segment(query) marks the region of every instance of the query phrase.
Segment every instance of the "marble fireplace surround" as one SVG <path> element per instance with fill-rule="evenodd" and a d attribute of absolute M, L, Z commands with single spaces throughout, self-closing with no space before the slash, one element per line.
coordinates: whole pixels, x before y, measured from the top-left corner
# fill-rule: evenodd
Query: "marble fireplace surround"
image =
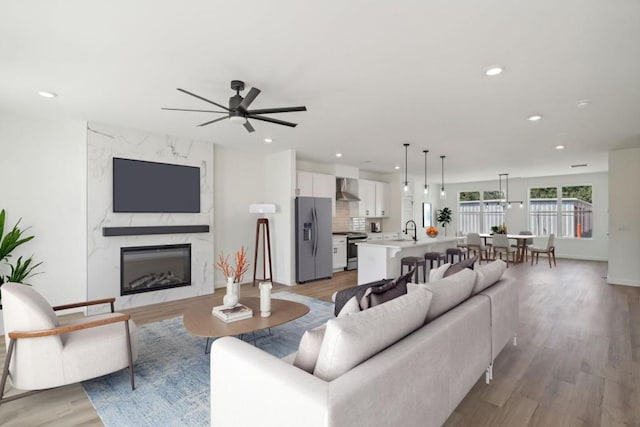
<path fill-rule="evenodd" d="M 214 289 L 213 194 L 213 172 L 214 156 L 213 143 L 172 137 L 89 122 L 87 136 L 87 192 L 88 239 L 87 246 L 87 298 L 92 299 L 116 297 L 116 308 L 122 309 L 175 300 L 212 293 Z M 114 213 L 112 202 L 112 157 L 119 157 L 200 167 L 201 213 Z M 187 286 L 120 296 L 120 247 L 171 245 L 191 243 L 191 286 Z M 187 226 L 199 228 L 200 232 L 182 232 L 167 234 L 137 234 L 128 232 L 149 227 L 166 227 L 165 231 L 176 226 Z M 113 229 L 126 231 L 116 235 L 108 234 Z"/>

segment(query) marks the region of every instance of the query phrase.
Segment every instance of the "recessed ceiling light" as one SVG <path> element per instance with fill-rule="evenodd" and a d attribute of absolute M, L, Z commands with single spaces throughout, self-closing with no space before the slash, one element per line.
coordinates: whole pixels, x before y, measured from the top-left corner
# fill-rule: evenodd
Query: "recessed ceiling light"
<path fill-rule="evenodd" d="M 339 158 L 342 157 L 342 153 L 339 152 L 334 155 Z"/>
<path fill-rule="evenodd" d="M 486 75 L 489 76 L 496 76 L 502 73 L 504 70 L 503 68 L 498 66 L 493 66 L 495 67 L 488 68 L 485 72 Z"/>
<path fill-rule="evenodd" d="M 56 98 L 58 95 L 56 93 L 47 91 L 39 91 L 38 94 L 43 97 L 48 98 Z"/>
<path fill-rule="evenodd" d="M 399 167 L 401 166 L 398 165 L 394 166 L 395 171 L 396 170 L 399 170 L 401 168 Z"/>
<path fill-rule="evenodd" d="M 565 145 L 559 144 L 561 145 L 556 145 L 554 148 L 557 150 L 562 150 L 566 148 Z"/>
<path fill-rule="evenodd" d="M 270 138 L 265 138 L 264 141 L 265 143 L 269 144 L 273 142 L 274 141 Z"/>
<path fill-rule="evenodd" d="M 538 121 L 542 119 L 542 116 L 540 115 L 532 115 L 528 117 L 529 122 L 530 121 Z"/>
<path fill-rule="evenodd" d="M 583 109 L 589 106 L 591 102 L 590 100 L 581 100 L 576 103 L 578 109 Z"/>

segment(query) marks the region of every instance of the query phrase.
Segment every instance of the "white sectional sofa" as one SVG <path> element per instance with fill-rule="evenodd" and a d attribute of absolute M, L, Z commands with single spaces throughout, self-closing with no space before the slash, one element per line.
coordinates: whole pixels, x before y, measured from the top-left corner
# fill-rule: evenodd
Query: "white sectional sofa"
<path fill-rule="evenodd" d="M 402 312 L 409 298 L 423 298 L 428 307 L 427 323 L 335 378 L 325 380 L 266 353 L 249 344 L 234 338 L 219 339 L 213 344 L 211 354 L 211 420 L 214 427 L 241 426 L 333 426 L 441 426 L 481 376 L 485 373 L 488 382 L 491 377 L 493 360 L 515 335 L 518 321 L 518 300 L 517 283 L 511 279 L 503 278 L 494 283 L 493 278 L 501 276 L 479 266 L 477 271 L 465 270 L 441 281 L 426 285 L 432 293 L 432 297 L 424 298 L 425 293 L 414 291 L 373 308 L 328 322 L 351 323 L 361 320 L 369 326 L 357 330 L 357 334 L 370 335 L 369 339 L 373 341 L 396 323 L 402 323 L 402 316 L 388 314 Z M 451 308 L 456 292 L 453 283 L 472 280 L 470 285 L 456 287 L 474 290 Z M 374 316 L 383 312 L 382 321 Z"/>

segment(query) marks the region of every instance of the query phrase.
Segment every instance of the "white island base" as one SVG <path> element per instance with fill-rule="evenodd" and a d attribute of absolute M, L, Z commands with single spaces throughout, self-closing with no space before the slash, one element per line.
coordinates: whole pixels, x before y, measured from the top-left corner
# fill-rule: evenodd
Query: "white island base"
<path fill-rule="evenodd" d="M 458 237 L 439 237 L 435 238 L 422 239 L 415 242 L 412 240 L 390 241 L 373 241 L 358 243 L 358 285 L 364 284 L 384 279 L 395 279 L 400 276 L 401 258 L 408 256 L 416 256 L 423 257 L 426 252 L 445 252 L 447 248 L 453 248 L 457 246 Z M 419 277 L 422 278 L 421 270 Z"/>

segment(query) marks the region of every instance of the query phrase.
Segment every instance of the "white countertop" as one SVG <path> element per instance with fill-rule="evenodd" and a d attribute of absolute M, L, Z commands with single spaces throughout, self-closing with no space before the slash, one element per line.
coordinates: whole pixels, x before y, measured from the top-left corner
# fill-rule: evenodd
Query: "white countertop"
<path fill-rule="evenodd" d="M 411 248 L 414 247 L 426 246 L 439 243 L 455 241 L 461 238 L 457 237 L 446 237 L 442 236 L 437 238 L 420 239 L 416 242 L 411 239 L 397 240 L 381 240 L 361 242 L 356 243 L 359 246 L 364 246 L 385 247 L 397 249 Z"/>

